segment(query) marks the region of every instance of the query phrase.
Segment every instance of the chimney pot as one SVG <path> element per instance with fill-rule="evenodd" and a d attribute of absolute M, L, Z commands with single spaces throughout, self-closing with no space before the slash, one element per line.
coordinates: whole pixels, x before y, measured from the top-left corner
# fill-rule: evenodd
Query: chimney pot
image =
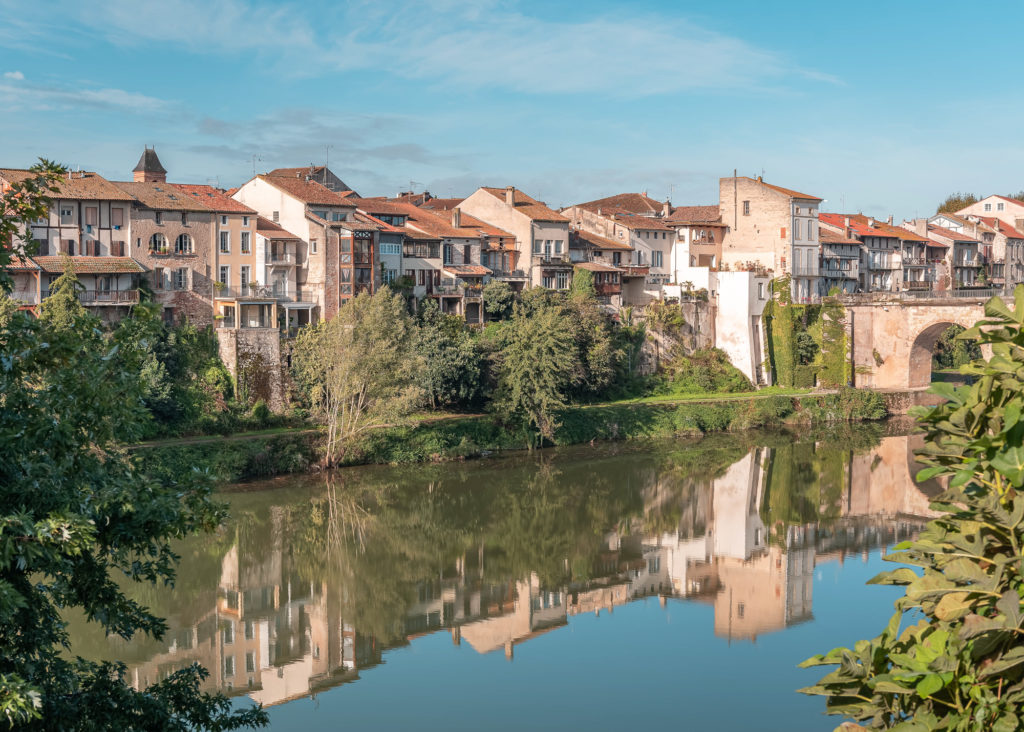
<path fill-rule="evenodd" d="M 452 211 L 452 226 L 455 228 L 461 228 L 461 210 L 455 207 Z"/>
<path fill-rule="evenodd" d="M 513 186 L 506 187 L 506 192 L 505 196 L 506 204 L 510 206 L 514 206 L 515 199 L 514 196 L 515 190 Z"/>

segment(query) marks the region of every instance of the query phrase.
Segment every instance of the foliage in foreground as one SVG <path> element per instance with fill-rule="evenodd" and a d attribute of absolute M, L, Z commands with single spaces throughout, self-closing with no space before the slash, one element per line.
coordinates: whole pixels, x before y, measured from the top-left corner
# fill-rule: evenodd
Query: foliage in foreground
<path fill-rule="evenodd" d="M 139 631 L 159 638 L 166 624 L 120 590 L 117 577 L 148 584 L 173 584 L 177 559 L 169 543 L 200 530 L 213 530 L 223 517 L 223 509 L 211 501 L 211 484 L 201 473 L 188 473 L 173 482 L 153 480 L 139 473 L 119 445 L 138 437 L 144 414 L 139 353 L 122 341 L 105 339 L 97 320 L 71 307 L 60 307 L 59 316 L 35 320 L 23 313 L 7 313 L 0 327 L 0 539 L 0 720 L 23 729 L 223 729 L 266 724 L 266 714 L 260 709 L 233 711 L 225 698 L 198 692 L 205 672 L 195 667 L 178 671 L 160 683 L 139 692 L 126 683 L 121 665 L 92 663 L 73 656 L 63 614 L 75 608 L 106 631 L 128 639 Z M 15 185 L 0 202 L 0 290 L 9 291 L 8 265 L 17 254 L 10 247 L 19 239 L 17 223 L 38 218 L 59 170 L 49 169 L 29 185 Z"/>
<path fill-rule="evenodd" d="M 960 372 L 978 378 L 971 386 L 933 385 L 933 390 L 948 401 L 918 415 L 928 440 L 918 458 L 928 466 L 917 477 L 947 479 L 949 487 L 932 506 L 945 514 L 928 525 L 917 540 L 901 544 L 885 559 L 923 569 L 921 574 L 906 566 L 877 576 L 872 582 L 906 587 L 887 628 L 877 637 L 806 660 L 803 665 L 839 667 L 802 692 L 826 696 L 828 712 L 851 717 L 864 725 L 853 729 L 1008 731 L 1024 728 L 1024 614 L 1021 601 L 1024 587 L 1024 446 L 1024 284 L 1016 287 L 1014 311 L 997 297 L 985 304 L 986 318 L 959 337 L 992 346 L 992 358 L 967 363 Z M 922 619 L 903 629 L 908 614 Z"/>

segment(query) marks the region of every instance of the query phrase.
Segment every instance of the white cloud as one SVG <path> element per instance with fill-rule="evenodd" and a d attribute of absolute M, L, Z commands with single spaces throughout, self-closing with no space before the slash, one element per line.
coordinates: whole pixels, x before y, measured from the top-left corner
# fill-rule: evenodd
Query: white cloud
<path fill-rule="evenodd" d="M 782 55 L 668 14 L 597 15 L 582 12 L 575 18 L 548 20 L 521 12 L 512 5 L 488 0 L 470 4 L 443 0 L 412 0 L 383 3 L 355 1 L 313 11 L 301 4 L 258 5 L 244 0 L 169 0 L 149 7 L 130 0 L 108 0 L 100 14 L 89 6 L 68 5 L 79 22 L 107 35 L 109 41 L 122 45 L 164 44 L 204 54 L 249 54 L 271 64 L 274 74 L 320 77 L 339 71 L 380 71 L 446 88 L 499 89 L 538 94 L 599 93 L 616 98 L 671 94 L 693 90 L 752 89 L 796 79 L 834 83 L 835 79 L 824 73 L 802 69 Z"/>
<path fill-rule="evenodd" d="M 20 71 L 10 71 L 3 74 L 4 78 L 17 81 L 21 81 L 25 78 L 23 73 Z"/>
<path fill-rule="evenodd" d="M 39 110 L 92 108 L 97 109 L 114 109 L 139 113 L 152 113 L 166 108 L 171 105 L 164 100 L 134 92 L 113 88 L 87 89 L 25 84 L 0 84 L 0 100 L 13 107 L 22 107 Z"/>

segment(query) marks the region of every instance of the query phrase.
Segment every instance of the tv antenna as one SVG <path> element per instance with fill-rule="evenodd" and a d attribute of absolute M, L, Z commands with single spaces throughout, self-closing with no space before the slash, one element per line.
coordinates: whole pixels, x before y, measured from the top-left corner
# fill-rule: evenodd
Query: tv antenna
<path fill-rule="evenodd" d="M 263 160 L 262 156 L 258 154 L 254 154 L 251 156 L 252 162 L 252 174 L 254 178 L 256 175 L 256 162 L 262 162 Z"/>
<path fill-rule="evenodd" d="M 325 144 L 325 168 L 329 168 L 329 152 L 334 146 L 330 144 Z"/>

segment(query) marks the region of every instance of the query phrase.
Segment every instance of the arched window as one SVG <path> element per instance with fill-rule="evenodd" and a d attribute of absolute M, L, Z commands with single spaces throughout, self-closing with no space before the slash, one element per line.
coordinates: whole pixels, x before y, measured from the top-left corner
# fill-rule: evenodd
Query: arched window
<path fill-rule="evenodd" d="M 150 251 L 162 251 L 167 249 L 167 240 L 164 234 L 160 233 L 154 233 L 150 240 Z"/>
<path fill-rule="evenodd" d="M 175 254 L 189 254 L 193 253 L 193 239 L 187 234 L 182 234 L 177 237 L 175 245 Z"/>

